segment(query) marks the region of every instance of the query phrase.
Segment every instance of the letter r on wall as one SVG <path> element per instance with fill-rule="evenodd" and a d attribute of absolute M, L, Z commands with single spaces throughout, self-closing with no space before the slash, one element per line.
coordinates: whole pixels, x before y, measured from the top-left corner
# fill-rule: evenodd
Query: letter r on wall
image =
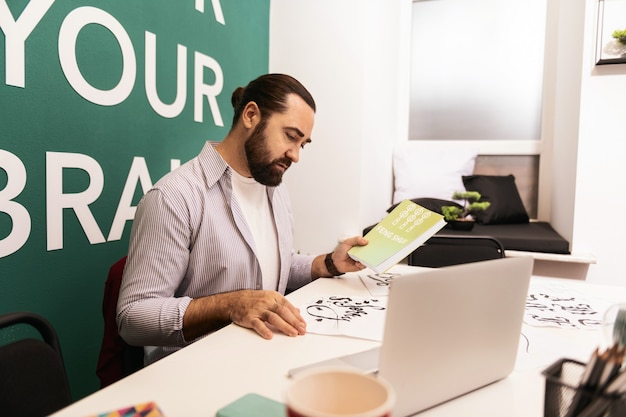
<path fill-rule="evenodd" d="M 101 194 L 104 186 L 104 176 L 100 165 L 92 158 L 84 154 L 68 153 L 46 152 L 46 194 L 47 216 L 47 250 L 63 249 L 63 209 L 73 209 L 88 239 L 91 244 L 104 243 L 105 239 L 89 208 L 89 204 L 93 203 Z M 84 170 L 89 176 L 89 186 L 83 192 L 63 194 L 63 168 L 74 168 Z"/>

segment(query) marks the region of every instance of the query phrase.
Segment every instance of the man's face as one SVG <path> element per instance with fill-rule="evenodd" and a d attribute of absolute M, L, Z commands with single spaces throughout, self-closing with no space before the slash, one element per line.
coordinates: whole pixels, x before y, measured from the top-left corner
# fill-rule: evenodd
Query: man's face
<path fill-rule="evenodd" d="M 247 139 L 244 146 L 250 172 L 253 178 L 258 182 L 267 186 L 278 186 L 282 181 L 283 175 L 293 162 L 298 162 L 300 149 L 307 143 L 311 141 L 310 137 L 313 126 L 314 112 L 298 95 L 289 95 L 287 101 L 288 109 L 283 113 L 276 113 L 267 118 L 261 120 Z"/>

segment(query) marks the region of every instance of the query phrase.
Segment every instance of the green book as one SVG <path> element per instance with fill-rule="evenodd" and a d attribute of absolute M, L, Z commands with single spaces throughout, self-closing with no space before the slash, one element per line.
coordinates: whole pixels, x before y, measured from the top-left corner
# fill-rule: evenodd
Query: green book
<path fill-rule="evenodd" d="M 360 246 L 352 247 L 348 253 L 351 258 L 360 262 L 377 273 L 382 273 L 405 258 L 444 226 L 446 223 L 442 215 L 427 209 L 409 200 L 404 200 L 381 221 L 365 235 L 369 242 L 366 246 Z"/>
<path fill-rule="evenodd" d="M 255 393 L 250 393 L 241 397 L 217 411 L 216 417 L 282 417 L 286 416 L 286 408 L 285 404 Z"/>

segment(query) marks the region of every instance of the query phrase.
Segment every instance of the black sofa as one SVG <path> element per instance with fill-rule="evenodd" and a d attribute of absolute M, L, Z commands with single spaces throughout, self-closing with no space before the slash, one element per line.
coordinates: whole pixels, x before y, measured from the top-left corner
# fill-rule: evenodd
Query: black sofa
<path fill-rule="evenodd" d="M 444 233 L 448 235 L 477 235 L 490 236 L 499 240 L 506 250 L 510 250 L 562 254 L 570 254 L 569 242 L 556 232 L 550 224 L 546 222 L 531 222 L 520 224 L 475 224 L 474 228 L 470 231 L 466 231 L 454 230 L 447 226 L 438 233 Z"/>

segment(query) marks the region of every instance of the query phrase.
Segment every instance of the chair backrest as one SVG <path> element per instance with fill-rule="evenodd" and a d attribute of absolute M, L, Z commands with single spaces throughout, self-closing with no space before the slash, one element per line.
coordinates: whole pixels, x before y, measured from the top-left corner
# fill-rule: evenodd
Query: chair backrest
<path fill-rule="evenodd" d="M 409 255 L 408 260 L 408 264 L 412 266 L 437 267 L 441 267 L 501 258 L 505 257 L 505 251 L 503 246 L 499 240 L 493 237 L 487 236 L 464 236 L 437 234 L 429 239 L 421 246 Z"/>
<path fill-rule="evenodd" d="M 143 367 L 143 347 L 129 345 L 119 336 L 116 320 L 116 309 L 122 277 L 127 257 L 123 257 L 112 265 L 106 278 L 102 307 L 102 311 L 104 322 L 104 329 L 102 342 L 96 369 L 96 373 L 100 381 L 100 388 L 103 388 L 119 380 Z"/>
<path fill-rule="evenodd" d="M 44 417 L 72 403 L 68 379 L 57 334 L 51 323 L 43 317 L 30 312 L 15 312 L 0 315 L 0 327 L 3 335 L 2 340 L 8 342 L 0 347 L 0 412 L 1 416 Z M 31 338 L 32 329 L 25 328 L 21 331 L 17 328 L 21 325 L 27 325 L 37 330 L 41 338 Z"/>

